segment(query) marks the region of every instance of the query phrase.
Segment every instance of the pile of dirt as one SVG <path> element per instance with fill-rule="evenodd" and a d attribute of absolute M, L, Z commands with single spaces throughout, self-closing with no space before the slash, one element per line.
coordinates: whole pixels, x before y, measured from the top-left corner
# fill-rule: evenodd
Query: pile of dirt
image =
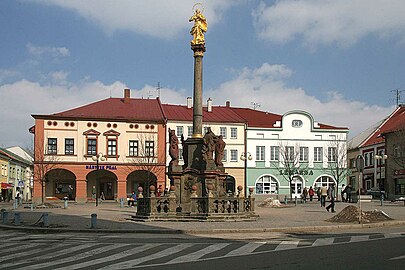
<path fill-rule="evenodd" d="M 350 205 L 346 207 L 340 212 L 331 218 L 325 221 L 343 223 L 348 223 L 359 222 L 360 218 L 359 217 L 359 208 L 355 206 Z M 375 210 L 371 211 L 361 211 L 361 222 L 364 223 L 372 223 L 385 221 L 392 220 L 394 220 L 387 215 L 387 214 L 382 211 L 378 210 Z"/>
<path fill-rule="evenodd" d="M 286 207 L 283 203 L 282 205 L 278 199 L 266 198 L 264 201 L 259 204 L 258 203 L 258 207 L 273 207 L 277 208 Z"/>

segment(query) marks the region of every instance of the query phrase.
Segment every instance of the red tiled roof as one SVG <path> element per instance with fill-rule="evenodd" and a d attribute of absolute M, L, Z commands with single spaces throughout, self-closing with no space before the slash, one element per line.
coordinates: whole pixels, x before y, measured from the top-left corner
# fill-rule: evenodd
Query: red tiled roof
<path fill-rule="evenodd" d="M 206 107 L 203 108 L 203 122 L 234 123 L 245 123 L 246 121 L 232 110 L 233 109 L 229 107 L 219 106 L 212 106 L 212 111 L 208 112 Z M 180 105 L 162 104 L 163 110 L 168 120 L 181 121 L 193 121 L 193 108 L 188 108 L 184 105 Z"/>
<path fill-rule="evenodd" d="M 274 128 L 275 121 L 279 121 L 283 120 L 281 115 L 265 112 L 251 109 L 247 108 L 232 108 L 232 110 L 238 114 L 238 115 L 246 120 L 249 127 Z"/>
<path fill-rule="evenodd" d="M 149 121 L 164 122 L 164 117 L 159 99 L 137 99 L 131 98 L 129 103 L 125 103 L 123 98 L 110 98 L 103 100 L 86 105 L 73 109 L 58 113 L 47 115 L 47 117 L 77 118 L 104 119 L 130 120 L 133 121 Z M 34 118 L 44 116 L 33 115 Z"/>
<path fill-rule="evenodd" d="M 402 129 L 405 127 L 405 107 L 400 106 L 392 113 L 390 117 L 388 117 L 386 121 L 382 123 L 382 125 L 361 145 L 362 147 L 382 143 L 385 141 L 382 135 L 382 134 L 390 132 L 397 130 Z"/>

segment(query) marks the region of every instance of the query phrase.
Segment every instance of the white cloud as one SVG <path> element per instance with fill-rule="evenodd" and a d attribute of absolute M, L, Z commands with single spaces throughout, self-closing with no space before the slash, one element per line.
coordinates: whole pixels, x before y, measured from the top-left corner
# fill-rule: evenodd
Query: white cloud
<path fill-rule="evenodd" d="M 20 72 L 16 71 L 17 70 L 4 69 L 0 69 L 0 83 L 7 79 L 12 78 L 13 78 L 17 77 L 21 75 Z"/>
<path fill-rule="evenodd" d="M 186 28 L 190 28 L 190 24 L 187 19 L 193 15 L 192 8 L 195 2 L 187 0 L 136 0 L 138 1 L 128 0 L 113 1 L 111 0 L 71 0 L 67 1 L 63 0 L 33 0 L 41 4 L 45 3 L 68 9 L 76 12 L 85 18 L 96 23 L 106 31 L 110 33 L 119 30 L 127 30 L 152 36 L 166 38 L 172 38 Z M 217 0 L 213 1 L 198 1 L 203 3 L 204 7 L 204 13 L 207 18 L 210 27 L 216 23 L 220 18 L 224 10 L 240 1 L 224 0 Z"/>
<path fill-rule="evenodd" d="M 307 111 L 313 115 L 316 121 L 326 124 L 338 126 L 349 127 L 352 135 L 356 134 L 389 115 L 393 108 L 367 104 L 363 102 L 348 100 L 336 91 L 329 91 L 323 99 L 327 102 L 322 102 L 319 98 L 308 95 L 304 89 L 287 87 L 284 81 L 294 72 L 284 65 L 272 65 L 265 63 L 260 67 L 253 69 L 243 68 L 234 79 L 224 83 L 217 88 L 204 91 L 205 100 L 209 97 L 213 97 L 214 105 L 224 105 L 227 100 L 231 101 L 232 106 L 251 107 L 251 102 L 260 103 L 260 110 L 283 114 L 290 110 L 298 109 Z M 42 84 L 26 80 L 22 80 L 9 84 L 0 85 L 0 106 L 2 110 L 2 117 L 0 121 L 0 126 L 7 127 L 0 129 L 1 144 L 7 146 L 14 145 L 29 146 L 32 141 L 32 135 L 28 133 L 28 128 L 35 123 L 30 114 L 48 114 L 60 112 L 110 97 L 122 97 L 125 84 L 119 81 L 106 85 L 99 81 L 91 81 L 88 77 L 77 83 L 66 81 L 67 73 L 60 71 L 51 74 L 48 79 L 54 78 L 50 84 Z M 130 97 L 143 98 L 155 98 L 160 95 L 162 103 L 179 104 L 186 104 L 186 97 L 191 94 L 185 89 L 160 88 L 159 94 L 155 86 L 146 85 L 141 89 L 133 89 Z"/>
<path fill-rule="evenodd" d="M 405 18 L 402 11 L 405 10 L 405 1 L 401 0 L 313 0 L 304 0 L 300 1 L 292 0 L 278 1 L 272 5 L 266 5 L 263 1 L 253 13 L 256 29 L 260 37 L 266 40 L 283 43 L 291 41 L 295 39 L 301 39 L 306 46 L 313 47 L 320 44 L 331 44 L 336 43 L 343 47 L 349 46 L 357 42 L 368 35 L 376 35 L 382 38 L 394 37 L 400 43 L 405 41 Z"/>
<path fill-rule="evenodd" d="M 232 106 L 243 107 L 252 107 L 252 103 L 256 103 L 260 104 L 259 110 L 267 111 L 279 114 L 283 114 L 291 110 L 303 110 L 312 114 L 316 121 L 325 124 L 350 128 L 350 136 L 355 135 L 373 124 L 389 115 L 394 108 L 367 104 L 363 102 L 349 100 L 344 97 L 335 91 L 331 91 L 327 92 L 325 97 L 316 97 L 308 95 L 304 89 L 287 87 L 283 80 L 294 72 L 281 65 L 272 65 L 265 63 L 261 67 L 254 69 L 244 68 L 236 78 L 221 85 L 216 89 L 206 90 L 205 98 L 211 97 L 214 101 L 214 105 L 225 105 L 226 100 L 230 100 Z M 321 98 L 327 101 L 322 103 Z M 280 73 L 285 75 L 280 77 Z"/>
<path fill-rule="evenodd" d="M 29 42 L 26 46 L 27 50 L 31 55 L 35 56 L 40 57 L 44 55 L 48 55 L 54 58 L 71 56 L 70 55 L 70 50 L 64 47 L 61 47 L 35 46 Z"/>

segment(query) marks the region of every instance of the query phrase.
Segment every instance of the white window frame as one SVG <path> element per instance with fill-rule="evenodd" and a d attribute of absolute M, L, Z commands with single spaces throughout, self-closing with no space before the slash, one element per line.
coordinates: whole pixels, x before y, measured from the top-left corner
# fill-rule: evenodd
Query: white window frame
<path fill-rule="evenodd" d="M 233 127 L 231 127 L 230 130 L 230 138 L 233 139 L 237 139 L 237 128 Z"/>
<path fill-rule="evenodd" d="M 323 147 L 314 147 L 314 162 L 323 162 Z"/>
<path fill-rule="evenodd" d="M 256 161 L 265 161 L 265 146 L 256 146 Z"/>
<path fill-rule="evenodd" d="M 176 133 L 177 137 L 181 138 L 179 137 L 182 137 L 180 136 L 184 134 L 184 127 L 182 126 L 176 126 Z"/>
<path fill-rule="evenodd" d="M 279 150 L 279 146 L 270 146 L 270 161 L 279 161 L 279 155 L 280 157 Z"/>
<path fill-rule="evenodd" d="M 238 160 L 238 150 L 236 149 L 231 149 L 230 152 L 230 161 L 233 162 L 237 162 Z"/>
<path fill-rule="evenodd" d="M 328 162 L 337 162 L 337 148 L 335 147 L 328 147 Z"/>
<path fill-rule="evenodd" d="M 227 128 L 225 127 L 220 127 L 220 135 L 222 135 L 223 139 L 226 139 L 227 137 Z"/>
<path fill-rule="evenodd" d="M 309 158 L 309 148 L 307 147 L 300 147 L 300 152 L 299 161 L 302 162 L 308 162 Z"/>

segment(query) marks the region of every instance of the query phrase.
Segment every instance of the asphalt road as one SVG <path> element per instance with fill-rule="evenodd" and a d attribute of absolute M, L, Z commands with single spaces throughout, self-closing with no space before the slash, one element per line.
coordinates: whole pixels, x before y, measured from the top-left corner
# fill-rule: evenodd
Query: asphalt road
<path fill-rule="evenodd" d="M 314 233 L 257 235 L 220 239 L 218 235 L 206 236 L 178 235 L 137 234 L 86 233 L 62 233 L 32 234 L 22 231 L 14 231 L 0 230 L 0 269 L 211 269 L 345 269 L 402 269 L 405 262 L 405 228 L 395 227 L 357 231 Z"/>

